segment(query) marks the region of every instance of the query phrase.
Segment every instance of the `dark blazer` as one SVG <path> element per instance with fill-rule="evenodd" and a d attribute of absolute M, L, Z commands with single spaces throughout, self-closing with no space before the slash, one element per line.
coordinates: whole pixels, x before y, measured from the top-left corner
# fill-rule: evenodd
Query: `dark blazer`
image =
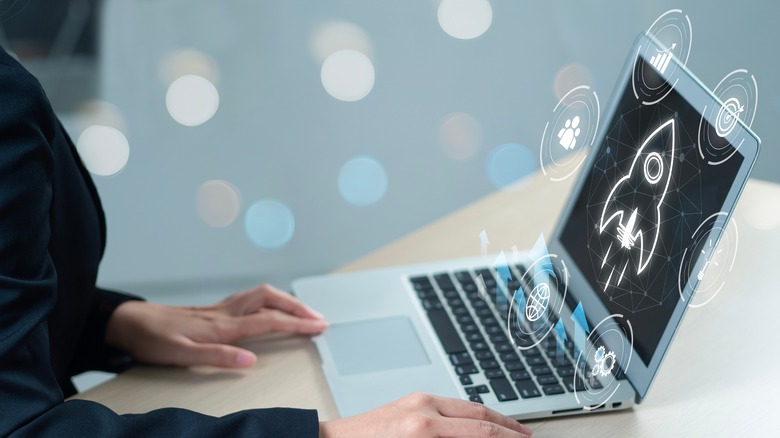
<path fill-rule="evenodd" d="M 289 409 L 250 410 L 216 418 L 181 409 L 164 409 L 137 415 L 119 415 L 95 402 L 63 399 L 76 393 L 69 377 L 89 369 L 116 370 L 128 364 L 130 358 L 105 346 L 105 327 L 114 309 L 123 302 L 134 297 L 100 289 L 95 286 L 98 267 L 105 245 L 105 225 L 103 212 L 96 190 L 71 141 L 56 117 L 39 83 L 15 60 L 0 48 L 0 436 L 69 437 L 232 436 L 318 436 L 318 420 L 316 411 Z"/>

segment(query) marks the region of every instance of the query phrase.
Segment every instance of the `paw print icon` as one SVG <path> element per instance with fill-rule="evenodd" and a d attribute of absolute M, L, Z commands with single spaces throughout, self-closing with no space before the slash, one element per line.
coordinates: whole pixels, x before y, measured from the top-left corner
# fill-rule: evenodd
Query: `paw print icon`
<path fill-rule="evenodd" d="M 558 134 L 559 143 L 564 149 L 568 150 L 573 149 L 576 145 L 576 140 L 581 131 L 579 127 L 580 121 L 580 116 L 576 116 L 572 119 L 567 119 L 563 128 L 561 128 Z"/>

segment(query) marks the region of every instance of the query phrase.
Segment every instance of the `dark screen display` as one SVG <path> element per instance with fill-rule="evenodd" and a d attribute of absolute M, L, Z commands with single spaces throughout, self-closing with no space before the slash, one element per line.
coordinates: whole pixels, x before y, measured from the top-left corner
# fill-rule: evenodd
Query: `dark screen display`
<path fill-rule="evenodd" d="M 637 99 L 628 82 L 612 119 L 607 121 L 606 137 L 590 152 L 597 155 L 562 231 L 561 242 L 609 312 L 623 314 L 632 323 L 635 350 L 646 365 L 650 362 L 680 297 L 678 285 L 683 253 L 693 242 L 693 233 L 709 216 L 720 211 L 744 158 L 739 152 L 723 163 L 712 165 L 700 156 L 697 142 L 699 129 L 712 129 L 699 112 L 674 89 L 656 104 L 644 104 Z M 659 81 L 664 82 L 649 65 L 640 64 L 646 77 L 652 75 Z"/>

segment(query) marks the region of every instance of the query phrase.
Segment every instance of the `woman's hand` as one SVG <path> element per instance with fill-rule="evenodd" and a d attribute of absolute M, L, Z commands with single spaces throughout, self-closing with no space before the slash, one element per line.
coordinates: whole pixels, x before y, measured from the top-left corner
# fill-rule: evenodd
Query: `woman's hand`
<path fill-rule="evenodd" d="M 322 316 L 291 296 L 269 285 L 263 285 L 256 288 L 232 295 L 216 305 L 205 307 L 175 307 L 137 301 L 128 301 L 118 306 L 107 324 L 106 339 L 108 344 L 127 352 L 137 361 L 153 364 L 185 366 L 196 365 L 211 365 L 231 368 L 252 366 L 256 360 L 254 353 L 229 344 L 241 339 L 273 332 L 287 332 L 313 335 L 321 333 L 328 326 Z"/>
<path fill-rule="evenodd" d="M 513 438 L 530 437 L 532 433 L 531 429 L 478 403 L 417 393 L 357 416 L 320 423 L 320 438 L 345 437 L 359 437 L 363 438 L 380 437 L 413 437 L 417 438 L 438 437 L 476 437 Z"/>

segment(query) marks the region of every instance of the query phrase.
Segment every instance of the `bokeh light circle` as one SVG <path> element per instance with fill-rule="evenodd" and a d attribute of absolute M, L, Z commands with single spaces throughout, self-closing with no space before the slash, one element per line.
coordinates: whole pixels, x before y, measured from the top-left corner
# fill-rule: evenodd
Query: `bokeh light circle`
<path fill-rule="evenodd" d="M 323 63 L 321 70 L 321 81 L 324 88 L 331 96 L 339 100 L 350 102 L 361 100 L 368 95 L 374 86 L 375 78 L 375 71 L 372 61 L 364 54 L 358 51 L 350 49 L 343 49 L 330 54 Z"/>
<path fill-rule="evenodd" d="M 482 130 L 478 121 L 472 115 L 465 113 L 453 113 L 444 118 L 439 128 L 439 139 L 441 147 L 445 154 L 454 159 L 464 161 L 473 157 L 479 149 L 482 137 Z"/>
<path fill-rule="evenodd" d="M 471 39 L 479 37 L 487 31 L 492 23 L 493 13 L 490 3 L 486 0 L 442 0 L 439 5 L 437 13 L 438 20 L 441 27 L 448 35 L 458 39 Z"/>
<path fill-rule="evenodd" d="M 233 223 L 239 214 L 241 206 L 241 201 L 239 193 L 236 187 L 228 181 L 222 180 L 209 180 L 200 185 L 196 192 L 196 205 L 199 217 L 207 224 L 213 227 L 219 228 L 226 227 Z"/>
<path fill-rule="evenodd" d="M 340 169 L 337 183 L 339 191 L 344 200 L 353 205 L 360 206 L 367 206 L 375 203 L 382 199 L 385 195 L 388 187 L 388 178 L 385 170 L 381 163 L 371 157 L 365 156 L 358 156 L 347 161 Z"/>
<path fill-rule="evenodd" d="M 199 126 L 213 117 L 219 106 L 219 94 L 214 84 L 204 77 L 196 75 L 185 75 L 176 79 L 168 88 L 166 95 L 166 107 L 171 117 L 177 122 L 185 126 Z"/>
<path fill-rule="evenodd" d="M 265 199 L 256 202 L 249 207 L 245 215 L 244 225 L 248 237 L 252 243 L 258 247 L 265 249 L 276 249 L 284 246 L 292 239 L 295 229 L 295 216 L 289 207 L 283 203 L 272 199 Z"/>
<path fill-rule="evenodd" d="M 536 161 L 534 155 L 529 148 L 521 144 L 507 143 L 494 148 L 490 153 L 486 162 L 486 167 L 488 178 L 493 186 L 500 189 L 507 189 L 515 183 L 531 176 L 537 170 Z"/>
<path fill-rule="evenodd" d="M 82 161 L 86 167 L 91 173 L 102 176 L 108 176 L 118 174 L 126 165 L 129 158 L 129 144 L 124 134 L 119 130 L 113 127 L 101 125 L 93 125 L 86 128 L 79 136 L 76 146 Z"/>
<path fill-rule="evenodd" d="M 585 65 L 574 63 L 565 66 L 557 73 L 553 82 L 553 92 L 556 98 L 560 101 L 571 90 L 579 86 L 593 84 L 594 79 L 591 72 Z"/>
<path fill-rule="evenodd" d="M 372 56 L 373 50 L 372 45 L 366 32 L 359 26 L 351 22 L 345 21 L 333 21 L 322 24 L 316 29 L 312 35 L 310 43 L 310 48 L 312 53 L 319 62 L 323 62 L 333 53 L 339 50 L 348 49 L 355 50 L 368 56 Z"/>

